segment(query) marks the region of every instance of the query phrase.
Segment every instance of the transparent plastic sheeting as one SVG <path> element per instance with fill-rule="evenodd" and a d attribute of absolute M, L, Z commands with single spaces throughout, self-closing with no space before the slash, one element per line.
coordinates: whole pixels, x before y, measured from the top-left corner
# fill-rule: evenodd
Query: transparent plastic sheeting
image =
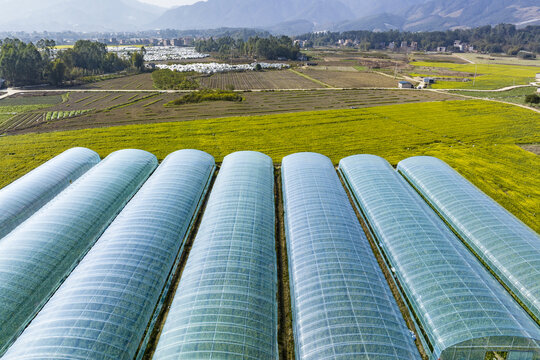
<path fill-rule="evenodd" d="M 255 152 L 238 152 L 225 157 L 207 204 L 201 223 L 160 337 L 153 359 L 246 359 L 261 360 L 278 358 L 277 333 L 277 271 L 275 247 L 275 222 L 272 160 L 265 155 Z"/>
<path fill-rule="evenodd" d="M 5 237 L 0 242 L 0 353 L 4 352 L 7 346 L 24 328 L 102 233 L 156 167 L 158 162 L 154 155 L 139 150 L 122 150 L 112 154 L 90 170 L 31 217 Z"/>
<path fill-rule="evenodd" d="M 214 168 L 214 160 L 210 155 L 196 150 L 182 150 L 169 155 L 152 176 L 118 216 L 28 327 L 7 352 L 3 359 L 133 359 L 146 333 L 150 333 L 153 323 L 152 318 L 158 314 L 172 275 L 177 256 L 181 250 Z M 138 354 L 144 353 L 144 345 Z"/>
<path fill-rule="evenodd" d="M 91 150 L 84 148 L 72 148 L 57 156 L 0 190 L 0 239 L 28 218 L 83 174 L 100 161 L 99 155 Z"/>
<path fill-rule="evenodd" d="M 532 356 L 539 356 L 540 329 L 534 322 L 451 231 L 437 215 L 384 159 L 369 155 L 358 155 L 341 160 L 339 168 L 387 257 L 431 345 L 432 359 L 483 359 L 487 350 L 515 350 L 529 351 Z"/>
<path fill-rule="evenodd" d="M 400 162 L 397 168 L 436 210 L 497 276 L 519 299 L 536 318 L 540 320 L 540 236 L 478 189 L 441 160 L 431 157 L 413 157 Z"/>
<path fill-rule="evenodd" d="M 282 172 L 292 305 L 294 333 L 297 359 L 401 359 L 406 360 L 421 359 L 403 318 L 342 185 L 330 160 L 324 156 L 312 153 L 301 153 L 284 157 L 282 164 Z"/>

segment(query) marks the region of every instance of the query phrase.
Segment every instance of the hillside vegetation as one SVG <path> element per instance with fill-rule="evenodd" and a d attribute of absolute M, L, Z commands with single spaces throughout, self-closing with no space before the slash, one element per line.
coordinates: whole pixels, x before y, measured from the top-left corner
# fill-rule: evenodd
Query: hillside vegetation
<path fill-rule="evenodd" d="M 336 163 L 342 158 L 353 154 L 368 153 L 384 157 L 394 164 L 405 158 L 421 154 L 436 156 L 447 162 L 480 188 L 534 229 L 540 231 L 539 211 L 540 205 L 540 157 L 515 145 L 523 143 L 540 143 L 540 116 L 536 113 L 509 105 L 474 100 L 470 101 L 453 101 L 385 106 L 353 110 L 339 110 L 275 115 L 235 117 L 172 123 L 122 126 L 75 131 L 0 137 L 0 156 L 5 160 L 0 163 L 0 186 L 4 186 L 50 158 L 71 147 L 84 146 L 95 150 L 103 157 L 116 150 L 127 148 L 138 148 L 153 152 L 159 159 L 176 150 L 186 148 L 200 149 L 211 154 L 220 162 L 226 154 L 241 150 L 256 150 L 266 153 L 278 162 L 288 154 L 304 151 L 314 151 L 328 156 Z"/>

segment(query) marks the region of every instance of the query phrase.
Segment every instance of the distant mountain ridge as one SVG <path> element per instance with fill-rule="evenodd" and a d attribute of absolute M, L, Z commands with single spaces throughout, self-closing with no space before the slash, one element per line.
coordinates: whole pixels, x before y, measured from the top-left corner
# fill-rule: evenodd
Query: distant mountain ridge
<path fill-rule="evenodd" d="M 163 13 L 166 9 L 140 2 L 136 0 L 0 0 L 0 31 L 78 31 L 82 32 L 99 31 L 143 30 L 148 28 L 147 25 Z"/>
<path fill-rule="evenodd" d="M 266 30 L 276 34 L 292 35 L 314 31 L 329 30 L 333 31 L 364 30 L 384 31 L 392 29 L 414 31 L 444 30 L 502 23 L 529 24 L 540 24 L 540 0 L 343 0 L 210 0 L 168 10 L 133 0 L 0 0 L 0 31 L 62 31 L 95 32 L 133 31 L 155 29 L 199 30 L 225 27 L 236 28 L 250 28 Z"/>
<path fill-rule="evenodd" d="M 284 33 L 291 34 L 317 30 L 345 31 L 350 30 L 368 30 L 383 31 L 393 29 L 415 31 L 445 30 L 503 23 L 528 23 L 535 24 L 540 21 L 540 3 L 536 0 L 380 0 L 314 0 L 310 1 L 292 0 L 210 0 L 188 6 L 184 6 L 169 10 L 154 23 L 153 27 L 182 29 L 227 26 L 257 27 L 269 30 L 275 33 Z"/>

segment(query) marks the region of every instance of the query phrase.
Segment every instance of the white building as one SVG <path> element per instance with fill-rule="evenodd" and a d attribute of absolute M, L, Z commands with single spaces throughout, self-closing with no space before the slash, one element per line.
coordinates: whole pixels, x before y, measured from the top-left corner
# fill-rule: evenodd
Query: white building
<path fill-rule="evenodd" d="M 407 81 L 399 81 L 398 86 L 399 88 L 403 89 L 407 88 L 410 89 L 414 88 L 413 84 Z"/>

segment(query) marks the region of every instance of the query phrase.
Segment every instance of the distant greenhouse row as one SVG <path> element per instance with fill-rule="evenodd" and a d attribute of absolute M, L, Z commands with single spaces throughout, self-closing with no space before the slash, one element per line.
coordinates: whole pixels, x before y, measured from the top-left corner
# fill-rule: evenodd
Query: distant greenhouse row
<path fill-rule="evenodd" d="M 198 150 L 181 150 L 169 155 L 160 165 L 154 155 L 140 150 L 120 150 L 102 160 L 90 149 L 74 148 L 63 153 L 0 190 L 0 357 L 6 359 L 282 359 L 280 338 L 288 308 L 291 313 L 295 359 L 420 359 L 422 351 L 431 359 L 482 359 L 489 353 L 508 359 L 540 360 L 540 237 L 443 162 L 432 157 L 414 157 L 401 161 L 396 169 L 383 159 L 372 155 L 355 155 L 340 161 L 337 173 L 329 158 L 316 153 L 300 153 L 285 157 L 277 170 L 267 155 L 249 151 L 230 154 L 219 167 L 211 156 Z M 277 294 L 280 280 L 290 287 L 290 304 Z M 286 259 L 278 258 L 279 241 L 286 242 Z M 276 230 L 283 221 L 285 238 Z M 288 263 L 281 273 L 278 264 Z"/>

